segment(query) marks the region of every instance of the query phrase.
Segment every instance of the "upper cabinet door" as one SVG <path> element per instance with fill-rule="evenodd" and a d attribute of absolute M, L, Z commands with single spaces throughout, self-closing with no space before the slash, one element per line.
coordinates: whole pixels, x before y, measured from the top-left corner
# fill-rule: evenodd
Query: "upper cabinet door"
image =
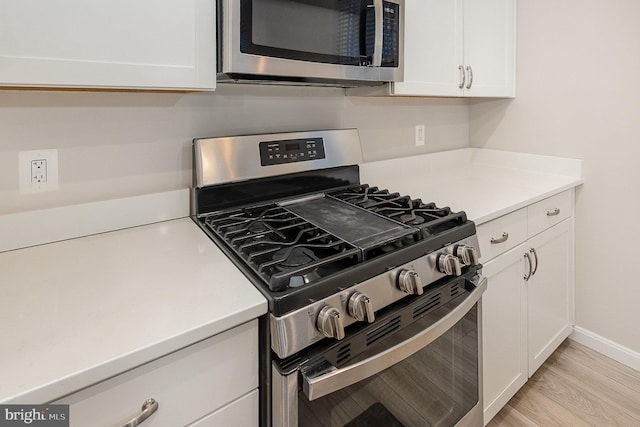
<path fill-rule="evenodd" d="M 516 21 L 515 0 L 464 0 L 464 60 L 467 82 L 465 89 L 465 96 L 484 97 L 515 97 L 515 65 Z"/>
<path fill-rule="evenodd" d="M 434 96 L 515 97 L 515 64 L 516 20 L 515 0 L 405 0 L 405 30 L 404 81 L 390 84 L 389 94 L 398 96 Z M 351 91 L 358 94 L 367 90 Z M 376 93 L 377 88 L 369 91 Z"/>
<path fill-rule="evenodd" d="M 462 90 L 459 86 L 461 81 L 461 75 L 458 67 L 463 64 L 463 0 L 405 0 L 405 28 L 404 81 L 392 84 L 391 92 L 395 95 L 421 95 L 444 96 L 462 96 Z"/>
<path fill-rule="evenodd" d="M 119 88 L 134 89 L 188 90 L 211 90 L 215 88 L 215 0 L 55 0 L 0 0 L 0 86 L 9 87 Z"/>

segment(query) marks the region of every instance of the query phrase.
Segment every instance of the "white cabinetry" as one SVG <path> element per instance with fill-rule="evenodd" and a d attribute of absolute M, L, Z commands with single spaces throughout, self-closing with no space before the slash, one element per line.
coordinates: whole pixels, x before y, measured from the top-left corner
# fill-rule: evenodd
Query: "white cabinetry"
<path fill-rule="evenodd" d="M 176 426 L 195 426 L 199 427 L 231 425 L 258 426 L 258 340 L 257 319 L 195 344 L 63 398 L 53 403 L 70 404 L 70 426 L 110 427 L 124 424 L 140 414 L 142 404 L 152 397 L 158 404 L 158 410 L 140 425 L 147 427 Z"/>
<path fill-rule="evenodd" d="M 478 235 L 484 268 L 483 273 L 488 279 L 488 288 L 483 297 L 483 346 L 484 414 L 485 424 L 497 413 L 571 332 L 573 323 L 574 245 L 573 190 L 569 190 L 511 213 L 478 227 Z"/>
<path fill-rule="evenodd" d="M 125 0 L 98 1 L 94 0 L 0 0 L 0 86 L 11 87 L 116 88 L 137 89 L 212 90 L 215 86 L 215 0 L 138 0 L 133 2 Z"/>
<path fill-rule="evenodd" d="M 390 84 L 390 95 L 413 96 L 515 97 L 515 39 L 516 23 L 515 0 L 405 0 L 405 22 L 404 81 Z"/>

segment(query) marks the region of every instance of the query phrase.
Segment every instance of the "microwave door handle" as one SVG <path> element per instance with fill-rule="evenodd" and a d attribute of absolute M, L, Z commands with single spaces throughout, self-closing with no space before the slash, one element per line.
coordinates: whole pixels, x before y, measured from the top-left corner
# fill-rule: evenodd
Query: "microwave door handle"
<path fill-rule="evenodd" d="M 480 299 L 482 294 L 487 289 L 487 279 L 483 277 L 479 284 L 465 300 L 465 301 L 441 319 L 428 328 L 409 339 L 376 355 L 370 357 L 357 363 L 338 369 L 332 366 L 327 369 L 308 369 L 302 371 L 303 391 L 309 400 L 314 400 L 354 384 L 378 373 L 409 357 L 434 341 L 461 320 L 467 313 Z"/>
<path fill-rule="evenodd" d="M 383 36 L 384 36 L 384 19 L 383 0 L 374 0 L 375 26 L 374 52 L 373 53 L 372 66 L 376 67 L 380 67 L 382 64 Z"/>

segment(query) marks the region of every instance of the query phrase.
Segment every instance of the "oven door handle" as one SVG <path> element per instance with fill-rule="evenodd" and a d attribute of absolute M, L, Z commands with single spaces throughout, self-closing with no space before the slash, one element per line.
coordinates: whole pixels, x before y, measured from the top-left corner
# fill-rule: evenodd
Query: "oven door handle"
<path fill-rule="evenodd" d="M 428 328 L 405 341 L 378 354 L 354 364 L 339 369 L 332 366 L 328 369 L 322 370 L 307 370 L 302 372 L 303 390 L 309 400 L 314 400 L 354 384 L 378 373 L 404 360 L 433 342 L 462 319 L 467 313 L 480 299 L 487 286 L 487 279 L 483 277 L 479 284 L 459 306 Z"/>

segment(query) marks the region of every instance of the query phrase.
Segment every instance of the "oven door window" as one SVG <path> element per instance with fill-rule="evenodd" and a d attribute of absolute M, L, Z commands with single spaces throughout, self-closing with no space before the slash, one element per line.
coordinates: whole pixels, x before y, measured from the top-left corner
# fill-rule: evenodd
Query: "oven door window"
<path fill-rule="evenodd" d="M 333 64 L 354 65 L 367 65 L 371 63 L 375 25 L 373 0 L 241 0 L 241 52 L 263 56 Z"/>
<path fill-rule="evenodd" d="M 371 426 L 381 427 L 420 426 L 453 426 L 465 417 L 479 402 L 479 367 L 478 308 L 477 303 L 464 317 L 437 339 L 407 358 L 379 373 L 359 382 L 314 400 L 310 401 L 302 390 L 298 395 L 298 426 L 348 427 Z M 396 344 L 401 337 L 396 334 L 370 347 L 371 353 L 379 352 Z M 403 331 L 401 335 L 409 335 L 424 329 L 429 319 L 425 318 Z"/>

